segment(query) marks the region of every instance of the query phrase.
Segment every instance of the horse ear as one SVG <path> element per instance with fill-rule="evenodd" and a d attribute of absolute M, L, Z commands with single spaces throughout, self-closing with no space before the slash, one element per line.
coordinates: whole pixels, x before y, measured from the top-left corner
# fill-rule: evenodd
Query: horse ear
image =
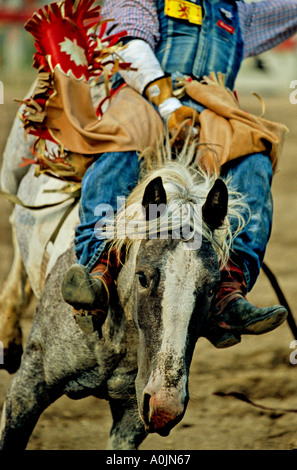
<path fill-rule="evenodd" d="M 228 191 L 226 186 L 222 179 L 217 179 L 214 184 L 214 185 L 208 194 L 206 201 L 202 208 L 202 217 L 205 222 L 212 230 L 216 229 L 222 225 L 226 216 L 228 207 Z"/>
<path fill-rule="evenodd" d="M 149 182 L 145 189 L 143 197 L 142 204 L 146 212 L 146 220 L 150 220 L 152 217 L 152 211 L 149 211 L 149 206 L 153 204 L 159 206 L 160 210 L 159 215 L 160 215 L 164 212 L 166 203 L 167 203 L 167 198 L 166 194 L 161 177 L 157 177 Z"/>

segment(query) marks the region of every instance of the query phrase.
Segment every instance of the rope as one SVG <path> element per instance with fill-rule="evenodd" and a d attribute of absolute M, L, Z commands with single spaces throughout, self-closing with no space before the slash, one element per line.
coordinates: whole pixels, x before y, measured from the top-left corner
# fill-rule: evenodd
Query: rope
<path fill-rule="evenodd" d="M 7 200 L 13 203 L 21 206 L 29 210 L 42 210 L 53 207 L 58 206 L 70 200 L 75 199 L 75 200 L 80 197 L 80 189 L 78 189 L 70 195 L 70 196 L 63 200 L 55 203 L 51 203 L 38 206 L 24 204 L 22 200 L 15 195 L 10 193 L 5 192 L 1 190 L 0 191 L 0 195 L 4 197 Z"/>
<path fill-rule="evenodd" d="M 56 203 L 45 204 L 40 206 L 35 206 L 24 204 L 21 199 L 14 195 L 0 190 L 0 195 L 4 197 L 7 200 L 13 203 L 21 206 L 29 210 L 35 211 L 42 210 L 53 207 L 61 205 L 66 202 L 72 200 L 73 202 L 69 205 L 59 221 L 57 226 L 50 237 L 49 242 L 54 243 L 61 228 L 63 224 L 80 199 L 81 190 L 77 188 L 71 195 L 65 199 Z"/>
<path fill-rule="evenodd" d="M 297 328 L 295 320 L 293 314 L 283 293 L 275 276 L 265 262 L 262 266 L 263 271 L 269 280 L 279 300 L 280 304 L 284 306 L 287 309 L 288 313 L 287 321 L 292 333 L 293 337 L 297 340 Z"/>
<path fill-rule="evenodd" d="M 262 266 L 263 271 L 269 280 L 279 300 L 280 304 L 284 306 L 287 309 L 288 313 L 287 321 L 292 333 L 294 338 L 297 339 L 297 328 L 292 312 L 284 295 L 275 276 L 265 262 Z M 227 393 L 219 391 L 213 393 L 213 395 L 225 398 L 228 397 L 234 398 L 244 402 L 257 408 L 268 411 L 286 413 L 297 413 L 297 409 L 287 409 L 270 407 L 259 404 L 250 399 L 246 394 L 236 391 L 232 391 Z"/>
<path fill-rule="evenodd" d="M 263 410 L 276 412 L 287 413 L 297 413 L 297 409 L 289 409 L 270 407 L 259 404 L 253 401 L 245 394 L 241 392 L 233 391 L 227 393 L 219 391 L 213 393 L 214 396 L 235 398 L 239 400 L 247 403 L 255 407 Z"/>

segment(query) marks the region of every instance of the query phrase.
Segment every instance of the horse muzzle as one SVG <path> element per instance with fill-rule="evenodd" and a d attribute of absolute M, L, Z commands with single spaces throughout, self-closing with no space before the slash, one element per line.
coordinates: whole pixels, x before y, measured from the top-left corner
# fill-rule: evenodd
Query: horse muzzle
<path fill-rule="evenodd" d="M 146 432 L 153 433 L 155 432 L 162 436 L 168 436 L 172 428 L 183 418 L 188 401 L 188 396 L 180 393 L 174 389 L 162 389 L 158 391 L 149 390 L 151 389 L 148 385 L 143 392 L 143 403 L 141 415 L 143 421 L 144 421 Z"/>

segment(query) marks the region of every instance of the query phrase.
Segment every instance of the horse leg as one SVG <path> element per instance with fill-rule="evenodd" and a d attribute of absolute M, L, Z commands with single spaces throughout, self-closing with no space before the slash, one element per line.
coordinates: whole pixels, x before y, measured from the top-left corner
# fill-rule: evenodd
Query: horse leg
<path fill-rule="evenodd" d="M 42 351 L 40 347 L 31 341 L 24 354 L 21 366 L 13 378 L 9 387 L 2 412 L 0 431 L 0 450 L 24 450 L 27 444 L 35 426 L 42 412 L 52 403 L 63 394 L 60 388 L 47 385 L 44 376 Z"/>
<path fill-rule="evenodd" d="M 113 420 L 113 424 L 111 430 L 109 439 L 107 445 L 107 450 L 137 450 L 139 446 L 146 437 L 147 433 L 145 430 L 144 425 L 140 417 L 137 404 L 136 397 L 125 400 L 117 400 L 111 399 L 109 402 Z"/>
<path fill-rule="evenodd" d="M 5 369 L 11 374 L 15 372 L 19 367 L 23 350 L 22 345 L 22 332 L 19 324 L 22 311 L 28 304 L 32 296 L 32 292 L 23 264 L 15 233 L 14 225 L 12 223 L 12 230 L 14 250 L 14 258 L 11 270 L 5 283 L 0 298 L 0 306 L 1 310 L 0 317 L 0 340 L 4 353 L 3 358 L 0 362 L 0 369 Z"/>

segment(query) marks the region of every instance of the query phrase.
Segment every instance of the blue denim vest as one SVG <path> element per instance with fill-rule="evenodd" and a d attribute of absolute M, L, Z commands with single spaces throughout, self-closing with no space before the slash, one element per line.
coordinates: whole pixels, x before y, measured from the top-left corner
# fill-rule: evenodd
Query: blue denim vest
<path fill-rule="evenodd" d="M 225 73 L 225 84 L 232 89 L 243 58 L 243 47 L 236 1 L 228 0 L 192 0 L 192 2 L 202 6 L 203 18 L 201 26 L 167 16 L 164 12 L 165 0 L 156 0 L 159 20 L 161 37 L 155 52 L 165 72 L 171 74 L 178 72 L 183 75 L 189 75 L 199 80 L 205 75 L 209 75 L 211 71 Z"/>

